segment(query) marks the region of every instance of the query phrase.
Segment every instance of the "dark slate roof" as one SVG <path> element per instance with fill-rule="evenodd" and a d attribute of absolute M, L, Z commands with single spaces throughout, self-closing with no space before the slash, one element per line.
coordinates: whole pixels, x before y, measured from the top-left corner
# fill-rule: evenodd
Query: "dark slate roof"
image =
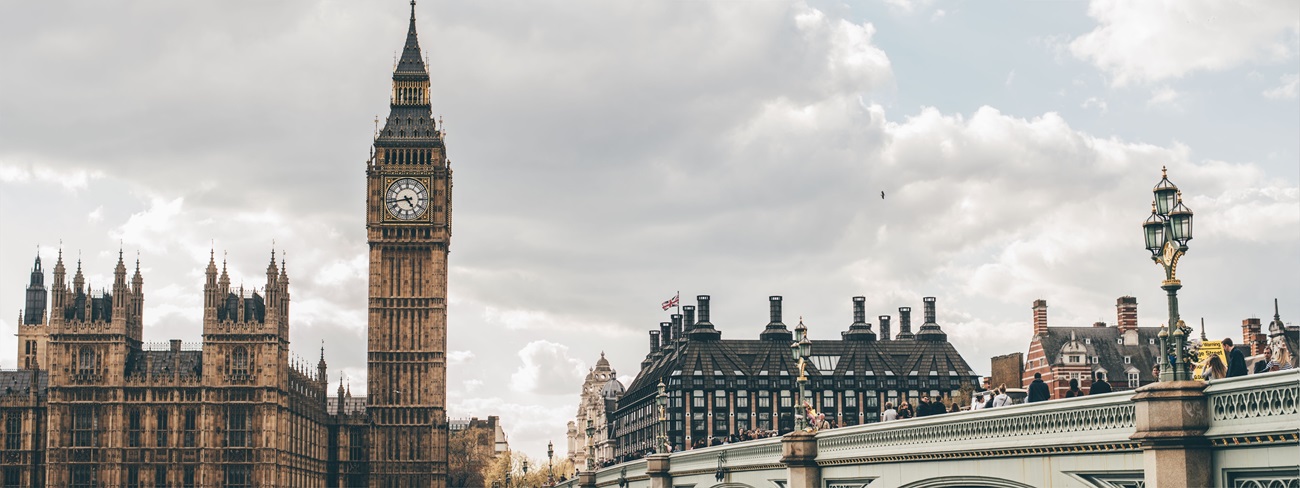
<path fill-rule="evenodd" d="M 407 35 L 402 54 L 398 62 L 395 73 L 412 73 L 425 74 L 426 72 L 419 45 L 416 31 L 415 16 L 415 1 L 411 2 L 411 13 Z"/>
<path fill-rule="evenodd" d="M 43 370 L 12 370 L 10 371 L 0 371 L 0 396 L 14 394 L 25 395 L 29 394 L 34 383 L 36 387 L 38 395 L 44 395 L 48 387 L 48 372 Z"/>
<path fill-rule="evenodd" d="M 168 375 L 176 373 L 183 374 L 201 374 L 202 368 L 202 351 L 192 350 L 175 351 L 171 350 L 162 350 L 158 351 L 140 351 L 133 353 L 132 357 L 128 364 L 127 375 Z"/>
<path fill-rule="evenodd" d="M 676 342 L 673 346 L 649 355 L 645 366 L 627 388 L 627 392 L 619 403 L 619 409 L 637 404 L 641 401 L 656 394 L 659 381 L 675 377 L 707 377 L 733 379 L 740 376 L 760 378 L 765 371 L 768 378 L 795 378 L 798 373 L 797 361 L 792 358 L 789 342 L 784 340 L 713 339 L 722 335 L 710 324 L 705 332 L 693 327 L 688 339 Z M 977 375 L 946 338 L 937 324 L 931 324 L 934 330 L 927 340 L 910 339 L 887 341 L 864 340 L 860 338 L 837 340 L 812 340 L 812 359 L 805 369 L 813 380 L 821 376 L 865 376 L 905 378 L 914 372 L 917 377 L 929 377 L 932 370 L 940 377 L 972 378 Z"/>
<path fill-rule="evenodd" d="M 1047 333 L 1039 336 L 1040 342 L 1049 364 L 1055 366 L 1062 366 L 1066 364 L 1061 353 L 1062 348 L 1073 339 L 1083 346 L 1088 357 L 1099 357 L 1099 364 L 1087 363 L 1095 372 L 1099 367 L 1106 371 L 1108 380 L 1123 379 L 1130 368 L 1136 369 L 1141 383 L 1157 381 L 1150 373 L 1158 355 L 1158 339 L 1159 327 L 1137 327 L 1138 340 L 1136 345 L 1121 345 L 1116 342 L 1122 335 L 1116 326 L 1097 327 L 1066 327 L 1052 326 L 1047 328 Z M 1123 356 L 1131 356 L 1131 364 L 1124 364 Z M 1150 343 L 1154 338 L 1155 344 Z"/>

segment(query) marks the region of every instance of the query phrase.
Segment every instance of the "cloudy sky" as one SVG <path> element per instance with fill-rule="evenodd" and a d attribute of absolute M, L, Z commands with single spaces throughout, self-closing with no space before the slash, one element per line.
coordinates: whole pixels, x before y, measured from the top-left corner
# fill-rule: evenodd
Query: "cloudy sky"
<path fill-rule="evenodd" d="M 1196 236 L 1181 267 L 1183 317 L 1204 320 L 1210 335 L 1240 337 L 1240 319 L 1271 316 L 1275 296 L 1287 321 L 1300 314 L 1300 3 L 1292 1 L 1010 2 L 753 2 L 496 1 L 420 3 L 419 39 L 431 63 L 434 113 L 444 117 L 456 187 L 450 282 L 450 412 L 454 417 L 501 415 L 515 447 L 542 458 L 548 439 L 563 447 L 565 421 L 575 413 L 581 379 L 603 350 L 626 381 L 647 351 L 646 331 L 667 317 L 658 304 L 680 290 L 686 305 L 698 294 L 713 295 L 713 322 L 730 338 L 756 337 L 767 320 L 767 296 L 784 295 L 787 324 L 803 316 L 814 338 L 834 339 L 850 324 L 851 296 L 864 294 L 872 317 L 937 296 L 940 323 L 977 372 L 988 373 L 989 357 L 1027 349 L 1033 299 L 1048 299 L 1052 325 L 1113 322 L 1116 296 L 1137 296 L 1142 325 L 1163 323 L 1162 273 L 1144 249 L 1139 230 L 1164 164 L 1196 215 Z M 139 254 L 146 285 L 145 340 L 199 340 L 202 272 L 211 249 L 228 257 L 235 283 L 260 287 L 273 242 L 287 256 L 293 296 L 292 348 L 313 363 L 323 338 L 332 375 L 346 374 L 355 393 L 364 388 L 366 270 L 363 174 L 376 116 L 386 114 L 393 57 L 404 39 L 409 5 L 397 2 L 5 2 L 0 11 L 0 367 L 15 367 L 15 321 L 33 257 L 82 259 L 92 287 L 108 286 L 120 243 L 130 259 Z"/>

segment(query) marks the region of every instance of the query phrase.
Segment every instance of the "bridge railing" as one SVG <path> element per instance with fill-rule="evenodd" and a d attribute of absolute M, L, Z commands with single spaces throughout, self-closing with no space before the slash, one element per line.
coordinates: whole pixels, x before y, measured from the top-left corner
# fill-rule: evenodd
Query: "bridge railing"
<path fill-rule="evenodd" d="M 1131 400 L 1132 390 L 1114 393 L 955 413 L 828 430 L 818 434 L 818 462 L 865 457 L 912 456 L 929 452 L 1020 450 L 1066 446 L 1086 446 L 1128 444 L 1135 427 L 1135 409 Z"/>
<path fill-rule="evenodd" d="M 1205 391 L 1209 399 L 1208 405 L 1210 425 L 1205 435 L 1217 445 L 1238 444 L 1237 440 L 1247 437 L 1261 437 L 1287 435 L 1295 436 L 1300 429 L 1300 369 L 1283 371 L 1212 381 Z"/>

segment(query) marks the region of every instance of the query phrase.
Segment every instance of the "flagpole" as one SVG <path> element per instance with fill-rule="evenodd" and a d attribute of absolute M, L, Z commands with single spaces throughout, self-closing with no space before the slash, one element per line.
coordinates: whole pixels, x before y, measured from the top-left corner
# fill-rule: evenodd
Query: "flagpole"
<path fill-rule="evenodd" d="M 681 314 L 680 295 L 680 290 L 676 291 L 677 303 L 677 314 L 679 315 Z"/>

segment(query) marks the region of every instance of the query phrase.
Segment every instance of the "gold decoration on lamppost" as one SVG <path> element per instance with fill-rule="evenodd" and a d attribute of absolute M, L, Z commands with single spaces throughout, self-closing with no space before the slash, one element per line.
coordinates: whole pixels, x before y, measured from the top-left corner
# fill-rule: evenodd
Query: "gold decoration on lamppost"
<path fill-rule="evenodd" d="M 1154 199 L 1150 216 L 1143 224 L 1146 248 L 1151 252 L 1153 261 L 1163 267 L 1166 275 L 1160 287 L 1167 292 L 1169 319 L 1160 332 L 1159 381 L 1191 380 L 1191 373 L 1184 349 L 1186 337 L 1191 331 L 1180 318 L 1176 293 L 1182 286 L 1176 274 L 1178 261 L 1188 250 L 1187 242 L 1192 239 L 1192 228 L 1193 212 L 1183 204 L 1180 191 L 1167 177 L 1167 168 L 1162 167 L 1162 178 L 1153 189 Z"/>
<path fill-rule="evenodd" d="M 808 379 L 806 373 L 806 363 L 811 353 L 811 342 L 807 336 L 807 329 L 800 316 L 799 323 L 795 329 L 794 341 L 791 345 L 792 359 L 797 360 L 799 374 L 796 380 L 799 387 L 799 397 L 795 403 L 795 431 L 801 431 L 807 427 L 806 410 L 803 406 L 806 394 L 805 389 Z"/>

